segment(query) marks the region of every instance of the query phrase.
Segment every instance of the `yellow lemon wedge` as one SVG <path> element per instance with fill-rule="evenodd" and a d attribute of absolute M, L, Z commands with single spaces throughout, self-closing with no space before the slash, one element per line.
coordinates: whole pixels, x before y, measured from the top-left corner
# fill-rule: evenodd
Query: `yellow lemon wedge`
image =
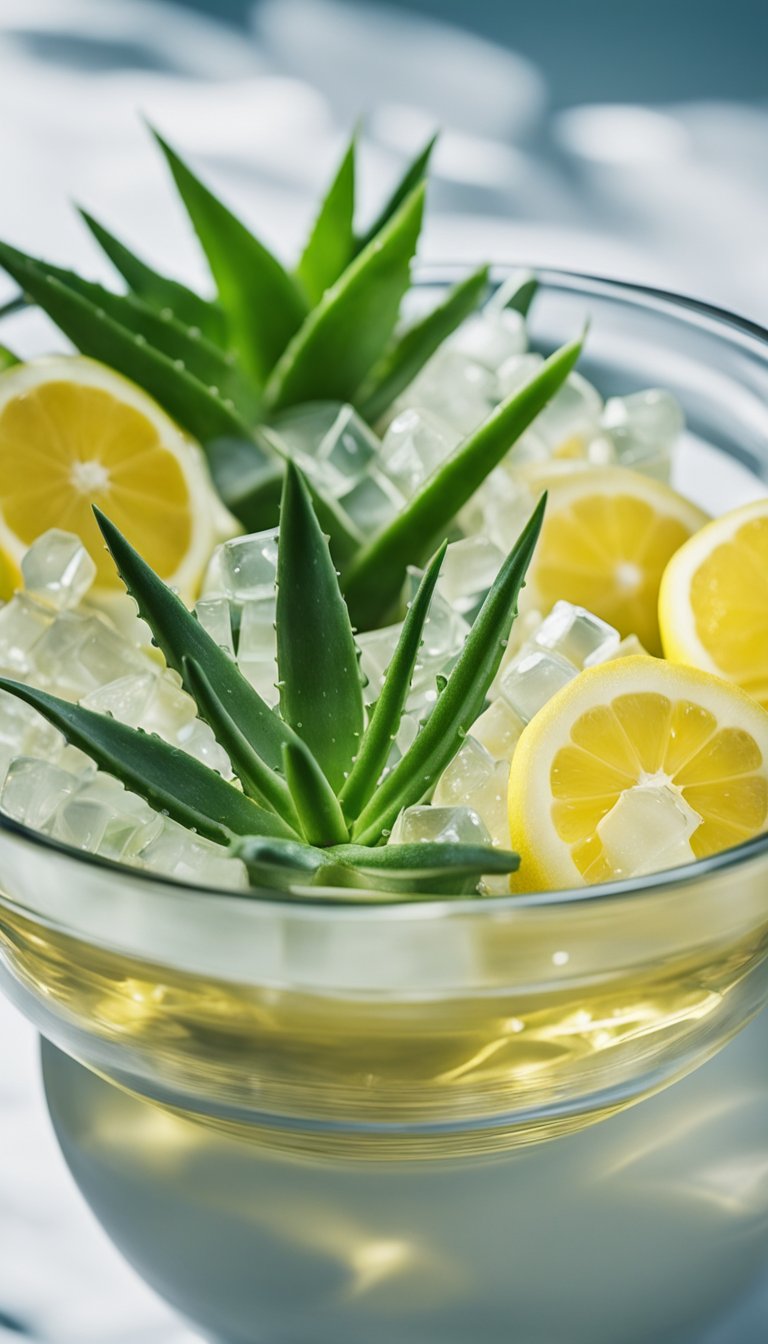
<path fill-rule="evenodd" d="M 710 674 L 645 656 L 634 656 L 586 670 L 554 696 L 526 726 L 512 759 L 508 797 L 512 843 L 522 857 L 515 890 L 559 889 L 655 871 L 707 856 L 747 840 L 768 828 L 768 713 L 742 690 Z"/>
<path fill-rule="evenodd" d="M 220 510 L 200 448 L 190 440 L 152 399 L 132 383 L 96 361 L 78 356 L 59 356 L 15 365 L 0 375 L 0 585 L 15 587 L 21 556 L 34 539 L 52 526 L 76 533 L 82 539 L 97 565 L 96 587 L 104 591 L 121 586 L 91 510 L 95 503 L 111 518 L 157 572 L 187 599 L 194 597 L 220 525 Z"/>
<path fill-rule="evenodd" d="M 526 469 L 523 478 L 532 493 L 549 492 L 547 512 L 527 582 L 527 600 L 546 613 L 559 598 L 584 607 L 618 628 L 623 637 L 635 633 L 645 648 L 654 654 L 662 652 L 658 620 L 658 595 L 662 574 L 671 556 L 708 520 L 703 511 L 664 483 L 621 467 L 568 470 Z"/>
<path fill-rule="evenodd" d="M 676 553 L 667 566 L 660 589 L 659 613 L 664 653 L 669 659 L 715 672 L 743 687 L 768 709 L 768 497 L 737 509 L 712 521 Z"/>

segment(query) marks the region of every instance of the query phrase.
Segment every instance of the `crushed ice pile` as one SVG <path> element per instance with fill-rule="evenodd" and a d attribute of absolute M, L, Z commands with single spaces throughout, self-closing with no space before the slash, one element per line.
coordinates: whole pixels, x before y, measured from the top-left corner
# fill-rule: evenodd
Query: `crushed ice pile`
<path fill-rule="evenodd" d="M 388 522 L 498 402 L 517 390 L 543 360 L 529 349 L 525 319 L 507 304 L 510 293 L 502 287 L 481 314 L 468 320 L 426 366 L 375 433 L 349 405 L 317 402 L 282 415 L 267 432 L 331 496 L 361 540 Z M 437 699 L 441 679 L 449 674 L 484 597 L 534 501 L 521 466 L 561 462 L 587 466 L 616 462 L 666 479 L 684 420 L 676 402 L 666 391 L 646 390 L 606 401 L 579 373 L 571 376 L 461 513 L 432 601 L 414 679 L 388 769 L 409 746 Z M 166 668 L 137 617 L 113 619 L 89 597 L 96 567 L 76 537 L 54 529 L 33 543 L 22 564 L 24 588 L 0 609 L 0 671 L 160 736 L 232 779 L 231 764 L 173 671 Z M 243 865 L 220 848 L 160 815 L 73 748 L 33 710 L 6 694 L 0 695 L 0 806 L 10 816 L 81 849 L 207 885 L 242 886 L 247 882 Z M 561 601 L 545 619 L 531 611 L 518 619 L 488 706 L 437 785 L 431 804 L 408 809 L 398 820 L 390 840 L 441 839 L 509 843 L 505 801 L 509 762 L 521 730 L 546 700 L 587 665 L 637 649 L 598 618 Z M 277 702 L 275 615 L 277 529 L 227 540 L 212 555 L 196 610 L 200 622 L 270 705 Z M 400 632 L 399 624 L 357 636 L 367 701 L 375 701 Z M 403 598 L 409 602 L 420 574 L 411 572 Z"/>
<path fill-rule="evenodd" d="M 0 609 L 0 667 L 3 673 L 159 735 L 230 778 L 231 766 L 208 726 L 197 718 L 194 702 L 182 689 L 178 676 L 159 662 L 154 650 L 130 637 L 143 629 L 137 621 L 127 634 L 86 600 L 96 569 L 77 536 L 53 529 L 34 542 L 22 561 L 24 588 Z M 180 878 L 217 885 L 242 886 L 247 879 L 241 862 L 228 858 L 223 850 L 159 813 L 100 770 L 33 709 L 7 693 L 0 693 L 0 805 L 9 816 L 70 845 Z"/>

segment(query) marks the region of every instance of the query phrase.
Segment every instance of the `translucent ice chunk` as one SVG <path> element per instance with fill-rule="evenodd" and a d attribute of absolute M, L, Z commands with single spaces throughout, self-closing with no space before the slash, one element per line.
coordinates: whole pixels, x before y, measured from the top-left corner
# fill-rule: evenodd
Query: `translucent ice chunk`
<path fill-rule="evenodd" d="M 525 726 L 525 722 L 503 696 L 498 696 L 478 718 L 472 726 L 472 735 L 495 760 L 511 761 L 516 745 Z"/>
<path fill-rule="evenodd" d="M 226 850 L 186 830 L 170 819 L 164 818 L 161 830 L 140 852 L 138 859 L 142 867 L 204 886 L 237 889 L 247 886 L 247 874 L 242 861 L 228 857 Z"/>
<path fill-rule="evenodd" d="M 170 671 L 164 671 L 155 681 L 153 692 L 142 714 L 138 725 L 146 731 L 156 733 L 172 743 L 176 741 L 179 733 L 196 718 L 197 711 L 194 700 L 181 688 L 177 675 Z"/>
<path fill-rule="evenodd" d="M 22 593 L 17 594 L 0 609 L 0 667 L 5 670 L 24 673 L 29 671 L 36 646 L 53 622 L 54 615 L 49 607 Z"/>
<path fill-rule="evenodd" d="M 525 352 L 512 355 L 498 368 L 498 391 L 500 399 L 504 400 L 515 393 L 539 371 L 543 364 L 543 358 L 540 354 L 533 352 Z"/>
<path fill-rule="evenodd" d="M 462 614 L 474 614 L 493 583 L 504 560 L 504 553 L 490 538 L 481 534 L 476 534 L 452 543 L 448 546 L 440 573 L 439 584 L 440 589 L 451 605 Z"/>
<path fill-rule="evenodd" d="M 224 543 L 217 551 L 218 573 L 223 593 L 233 599 L 240 600 L 269 598 L 274 595 L 277 563 L 278 528 L 238 537 Z"/>
<path fill-rule="evenodd" d="M 19 756 L 10 765 L 3 787 L 0 805 L 7 814 L 23 824 L 39 830 L 46 830 L 52 821 L 58 809 L 80 786 L 81 782 L 76 774 L 42 759 Z"/>
<path fill-rule="evenodd" d="M 280 416 L 267 433 L 277 437 L 285 451 L 311 473 L 319 471 L 333 495 L 343 491 L 349 480 L 358 478 L 378 456 L 380 444 L 377 437 L 352 406 L 335 402 L 317 402 L 306 404 Z"/>
<path fill-rule="evenodd" d="M 70 832 L 70 843 L 77 843 L 81 848 L 94 849 L 106 857 L 116 860 L 126 860 L 132 858 L 162 830 L 163 818 L 141 798 L 125 789 L 115 778 L 99 772 L 95 777 L 80 788 L 71 800 L 66 802 L 57 821 L 56 830 L 64 836 L 65 830 Z"/>
<path fill-rule="evenodd" d="M 500 692 L 512 710 L 525 722 L 529 722 L 542 706 L 558 691 L 578 674 L 575 665 L 559 654 L 548 650 L 525 648 L 511 660 L 502 677 Z"/>
<path fill-rule="evenodd" d="M 209 725 L 196 718 L 178 732 L 175 740 L 177 745 L 188 754 L 226 778 L 231 780 L 232 774 L 231 764 L 227 754 L 217 741 Z"/>
<path fill-rule="evenodd" d="M 594 661 L 602 661 L 614 655 L 621 639 L 617 630 L 584 608 L 559 600 L 534 634 L 532 642 L 538 647 L 556 652 L 580 669 Z"/>
<path fill-rule="evenodd" d="M 383 528 L 402 508 L 405 501 L 404 496 L 398 485 L 388 477 L 384 471 L 374 467 L 350 482 L 346 488 L 337 495 L 338 503 L 357 528 L 364 536 Z"/>
<path fill-rule="evenodd" d="M 623 397 L 610 398 L 606 404 L 601 424 L 615 446 L 618 460 L 621 464 L 663 479 L 669 479 L 672 452 L 684 428 L 684 417 L 680 405 L 670 393 L 659 389 L 649 389 Z"/>
<path fill-rule="evenodd" d="M 14 757 L 21 755 L 35 756 L 50 761 L 58 760 L 64 747 L 64 737 L 36 711 L 17 698 L 5 692 L 0 692 L 0 775 L 4 775 Z"/>
<path fill-rule="evenodd" d="M 509 775 L 509 760 L 496 760 L 477 739 L 474 735 L 468 735 L 454 758 L 438 781 L 434 794 L 434 803 L 437 808 L 465 806 L 474 810 L 485 825 L 494 843 L 509 847 L 509 829 L 507 805 L 507 787 Z"/>
<path fill-rule="evenodd" d="M 485 844 L 490 842 L 489 832 L 476 811 L 466 806 L 440 807 L 428 805 L 418 805 L 406 808 L 400 814 L 393 829 L 389 842 L 402 844 L 427 842 L 448 843 Z"/>
<path fill-rule="evenodd" d="M 437 664 L 441 667 L 449 663 L 460 653 L 469 632 L 469 626 L 462 616 L 445 597 L 440 590 L 436 589 L 433 595 L 424 627 L 417 665 L 433 667 Z"/>
<path fill-rule="evenodd" d="M 423 407 L 438 416 L 463 436 L 471 432 L 489 413 L 498 400 L 495 376 L 489 370 L 458 351 L 454 351 L 443 347 L 430 361 L 401 399 L 402 404 Z"/>
<path fill-rule="evenodd" d="M 152 669 L 153 663 L 146 654 L 127 642 L 107 620 L 98 615 L 88 615 L 75 611 L 62 611 L 34 647 L 34 677 L 43 684 L 51 686 L 60 694 L 78 697 L 132 672 L 138 673 Z"/>
<path fill-rule="evenodd" d="M 216 643 L 234 660 L 234 648 L 230 600 L 223 596 L 207 596 L 200 599 L 195 605 L 195 612 L 201 625 Z"/>
<path fill-rule="evenodd" d="M 517 480 L 503 468 L 499 468 L 490 475 L 467 508 L 459 516 L 460 525 L 469 533 L 483 533 L 506 556 L 531 514 L 537 498 L 524 482 Z"/>
<path fill-rule="evenodd" d="M 466 320 L 449 343 L 451 349 L 456 350 L 491 371 L 496 371 L 508 359 L 525 351 L 527 347 L 527 337 L 525 321 L 522 315 L 514 309 L 491 309 Z"/>
<path fill-rule="evenodd" d="M 408 497 L 412 496 L 437 467 L 451 454 L 461 436 L 434 413 L 420 407 L 410 407 L 400 412 L 391 422 L 383 438 L 381 449 L 381 460 L 388 474 Z"/>
<path fill-rule="evenodd" d="M 237 659 L 240 669 L 258 692 L 271 704 L 276 703 L 277 697 L 276 685 L 278 678 L 276 659 L 275 604 L 273 597 L 268 599 L 253 600 L 243 604 L 240 614 L 240 626 L 237 650 Z"/>
<path fill-rule="evenodd" d="M 50 529 L 34 541 L 22 559 L 21 568 L 26 591 L 37 600 L 58 609 L 76 607 L 90 588 L 96 575 L 96 565 L 77 536 L 59 529 Z"/>
<path fill-rule="evenodd" d="M 367 682 L 366 698 L 369 702 L 378 697 L 400 633 L 401 625 L 394 625 L 376 630 L 363 632 L 356 637 L 361 656 L 360 663 L 362 673 Z"/>
<path fill-rule="evenodd" d="M 107 714 L 121 722 L 132 727 L 139 727 L 145 718 L 147 710 L 156 688 L 157 674 L 148 671 L 118 678 L 88 693 L 81 701 L 84 707 L 100 713 Z"/>
<path fill-rule="evenodd" d="M 635 876 L 694 861 L 695 856 L 689 841 L 703 820 L 691 807 L 679 791 L 667 783 L 650 782 L 625 790 L 611 809 L 598 824 L 597 832 L 603 846 L 603 857 L 617 876 Z"/>

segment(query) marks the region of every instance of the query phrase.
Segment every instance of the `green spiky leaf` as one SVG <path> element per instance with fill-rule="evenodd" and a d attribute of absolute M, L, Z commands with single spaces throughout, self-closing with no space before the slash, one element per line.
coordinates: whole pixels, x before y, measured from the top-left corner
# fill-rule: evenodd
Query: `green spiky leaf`
<path fill-rule="evenodd" d="M 64 283 L 44 266 L 5 244 L 0 243 L 0 265 L 14 277 L 82 353 L 103 362 L 141 386 L 183 427 L 204 445 L 220 437 L 234 437 L 251 443 L 254 455 L 260 454 L 248 426 L 226 402 L 186 370 L 178 367 L 173 359 L 144 342 L 137 342 L 135 333 L 125 327 L 89 297 Z"/>
<path fill-rule="evenodd" d="M 332 286 L 349 264 L 355 252 L 354 220 L 356 136 L 353 136 L 330 187 L 323 200 L 308 241 L 297 267 L 296 274 L 311 305 L 316 304 L 328 288 Z"/>
<path fill-rule="evenodd" d="M 170 315 L 163 317 L 147 303 L 133 295 L 118 295 L 98 283 L 85 280 L 74 272 L 15 250 L 18 264 L 33 266 L 39 273 L 49 276 L 90 303 L 95 313 L 103 312 L 139 340 L 174 362 L 176 370 L 186 371 L 206 388 L 217 401 L 232 402 L 232 408 L 241 419 L 244 433 L 260 411 L 261 395 L 255 384 L 242 373 L 230 355 Z"/>
<path fill-rule="evenodd" d="M 210 726 L 217 740 L 227 753 L 246 794 L 281 816 L 298 835 L 299 822 L 286 781 L 270 769 L 254 749 L 241 727 L 232 715 L 199 662 L 190 657 L 183 657 L 185 683 L 194 699 L 200 715 Z"/>
<path fill-rule="evenodd" d="M 457 752 L 464 737 L 481 710 L 488 690 L 497 672 L 516 611 L 516 603 L 541 529 L 545 504 L 545 496 L 539 503 L 501 569 L 484 602 L 455 665 L 430 716 L 407 751 L 380 785 L 353 826 L 352 839 L 361 844 L 376 844 L 385 830 L 390 829 L 401 809 L 419 802 L 430 793 L 439 776 Z"/>
<path fill-rule="evenodd" d="M 408 565 L 421 562 L 434 546 L 436 538 L 448 530 L 452 520 L 564 382 L 580 355 L 582 343 L 580 339 L 561 348 L 518 390 L 492 412 L 488 419 L 456 449 L 407 503 L 401 513 L 354 558 L 344 574 L 344 589 L 354 622 L 365 629 L 385 618 L 398 598 Z"/>
<path fill-rule="evenodd" d="M 387 346 L 396 323 L 402 299 L 410 283 L 411 264 L 417 247 L 423 214 L 424 190 L 422 185 L 411 194 L 378 236 L 361 252 L 313 310 L 280 359 L 266 387 L 266 400 L 272 412 L 302 402 L 316 400 L 352 401 L 367 374 Z"/>
<path fill-rule="evenodd" d="M 227 343 L 226 318 L 219 305 L 202 297 L 178 281 L 158 273 L 128 248 L 87 211 L 80 208 L 79 213 L 94 238 L 133 293 L 157 311 L 169 310 L 179 322 L 197 329 L 210 341 L 223 348 Z"/>
<path fill-rule="evenodd" d="M 429 140 L 413 161 L 409 163 L 390 196 L 377 216 L 366 231 L 356 241 L 356 253 L 361 252 L 367 247 L 380 235 L 400 209 L 403 204 L 426 179 L 430 161 L 438 138 L 436 133 Z"/>
<path fill-rule="evenodd" d="M 0 344 L 0 372 L 19 364 L 21 361 L 7 346 Z"/>
<path fill-rule="evenodd" d="M 136 791 L 154 807 L 209 839 L 226 844 L 233 835 L 260 835 L 290 838 L 292 832 L 280 818 L 260 807 L 206 766 L 161 739 L 22 683 L 0 677 L 0 688 L 16 696 L 38 711 L 76 747 L 88 754 L 100 768 L 115 776 L 128 788 Z"/>
<path fill-rule="evenodd" d="M 240 354 L 244 367 L 259 380 L 265 379 L 306 316 L 307 306 L 297 283 L 276 258 L 220 200 L 211 192 L 161 136 L 155 133 L 157 141 L 166 158 L 178 190 L 205 253 L 218 288 L 220 302 L 227 316 L 233 344 Z"/>
<path fill-rule="evenodd" d="M 364 723 L 364 708 L 356 651 L 348 611 L 339 590 L 338 581 L 326 538 L 322 533 L 306 487 L 294 464 L 287 464 L 281 509 L 277 578 L 277 648 L 281 714 L 310 749 L 332 786 L 340 787 L 356 753 Z"/>
<path fill-rule="evenodd" d="M 371 423 L 375 422 L 408 386 L 445 341 L 478 306 L 487 288 L 489 268 L 483 265 L 466 279 L 454 287 L 437 307 L 403 333 L 373 371 L 359 395 L 358 403 L 361 414 Z"/>
<path fill-rule="evenodd" d="M 282 767 L 282 746 L 295 737 L 292 731 L 249 684 L 236 665 L 208 634 L 184 604 L 151 569 L 109 519 L 95 508 L 98 523 L 122 581 L 138 606 L 169 666 L 175 669 L 184 681 L 186 674 L 185 659 L 198 663 L 209 677 L 232 719 L 247 730 L 249 740 L 267 765 L 273 769 Z M 193 694 L 191 686 L 186 687 Z"/>
<path fill-rule="evenodd" d="M 383 686 L 362 738 L 354 764 L 339 795 L 346 817 L 353 820 L 370 797 L 385 765 L 398 729 L 411 684 L 429 608 L 447 546 L 445 541 L 428 566 L 406 615 L 398 641 L 386 672 Z"/>
<path fill-rule="evenodd" d="M 348 832 L 338 800 L 316 758 L 301 739 L 284 745 L 283 751 L 283 768 L 303 833 L 308 843 L 312 845 L 327 845 L 348 840 Z"/>

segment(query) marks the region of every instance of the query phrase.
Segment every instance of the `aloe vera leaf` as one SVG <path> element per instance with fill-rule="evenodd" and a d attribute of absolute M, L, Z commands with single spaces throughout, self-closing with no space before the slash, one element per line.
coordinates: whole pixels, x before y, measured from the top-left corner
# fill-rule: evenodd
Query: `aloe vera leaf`
<path fill-rule="evenodd" d="M 134 253 L 85 209 L 78 207 L 79 214 L 94 238 L 128 286 L 130 291 L 158 311 L 169 310 L 175 318 L 189 327 L 196 328 L 211 342 L 220 347 L 227 346 L 227 326 L 225 314 L 217 302 L 204 297 L 180 282 L 157 272 Z"/>
<path fill-rule="evenodd" d="M 356 253 L 363 251 L 387 226 L 407 199 L 426 179 L 430 160 L 438 138 L 436 133 L 430 139 L 414 160 L 410 162 L 378 215 L 366 231 L 357 239 L 355 249 Z"/>
<path fill-rule="evenodd" d="M 387 760 L 399 725 L 410 688 L 427 615 L 447 546 L 445 541 L 430 562 L 421 580 L 419 587 L 406 615 L 398 641 L 386 672 L 383 687 L 365 728 L 353 766 L 339 796 L 345 816 L 353 820 L 371 796 Z"/>
<path fill-rule="evenodd" d="M 217 740 L 227 753 L 246 794 L 282 817 L 298 836 L 299 830 L 298 817 L 285 781 L 266 765 L 250 743 L 242 726 L 236 722 L 202 666 L 194 659 L 185 656 L 183 660 L 185 681 L 194 699 L 201 717 L 209 724 Z"/>
<path fill-rule="evenodd" d="M 444 300 L 423 318 L 405 331 L 373 370 L 358 398 L 358 408 L 365 419 L 374 424 L 420 371 L 446 340 L 478 306 L 487 288 L 489 272 L 488 266 L 482 266 L 466 279 L 452 288 Z"/>
<path fill-rule="evenodd" d="M 0 372 L 19 364 L 21 361 L 7 346 L 0 344 Z"/>
<path fill-rule="evenodd" d="M 355 250 L 354 219 L 356 136 L 353 136 L 330 186 L 323 200 L 309 238 L 296 270 L 296 275 L 304 290 L 311 305 L 315 305 L 329 287 L 335 283 L 352 259 Z"/>
<path fill-rule="evenodd" d="M 155 137 L 167 161 L 180 195 L 205 253 L 218 288 L 220 302 L 227 316 L 234 348 L 238 350 L 245 368 L 261 382 L 265 379 L 306 317 L 307 305 L 298 284 L 277 259 L 203 183 L 156 131 Z"/>
<path fill-rule="evenodd" d="M 97 282 L 85 280 L 74 272 L 15 250 L 19 264 L 29 264 L 90 302 L 96 311 L 102 311 L 127 330 L 173 361 L 177 370 L 186 371 L 206 387 L 215 397 L 230 401 L 245 426 L 256 418 L 260 410 L 261 390 L 237 366 L 233 357 L 174 317 L 161 315 L 142 299 L 131 294 L 125 295 L 116 294 Z"/>
<path fill-rule="evenodd" d="M 292 836 L 290 828 L 275 814 L 262 808 L 202 763 L 158 737 L 128 726 L 112 718 L 60 699 L 28 685 L 0 677 L 0 689 L 16 696 L 37 710 L 75 746 L 89 755 L 99 767 L 120 780 L 126 787 L 140 795 L 152 806 L 211 840 L 227 844 L 233 835 Z"/>
<path fill-rule="evenodd" d="M 251 440 L 254 454 L 259 453 L 248 426 L 220 395 L 215 394 L 186 370 L 178 368 L 173 359 L 140 340 L 90 299 L 65 284 L 36 262 L 0 242 L 0 265 L 12 275 L 82 353 L 107 364 L 142 387 L 185 429 L 204 445 L 215 438 L 229 436 Z"/>
<path fill-rule="evenodd" d="M 504 303 L 504 307 L 519 312 L 523 317 L 527 316 L 539 286 L 538 280 L 533 273 L 529 272 L 520 277 L 519 284 L 509 294 Z"/>
<path fill-rule="evenodd" d="M 316 400 L 351 401 L 370 370 L 388 344 L 397 320 L 400 304 L 410 282 L 411 265 L 416 249 L 423 215 L 424 186 L 416 188 L 377 237 L 358 255 L 315 307 L 283 353 L 268 382 L 264 398 L 272 412 L 300 402 Z"/>
<path fill-rule="evenodd" d="M 352 840 L 364 845 L 377 843 L 385 830 L 390 829 L 402 808 L 417 803 L 430 793 L 439 776 L 455 755 L 483 705 L 487 691 L 496 674 L 516 611 L 516 604 L 542 525 L 546 496 L 543 496 L 501 568 L 491 588 L 432 712 L 409 748 L 391 772 L 381 783 L 352 828 Z"/>
<path fill-rule="evenodd" d="M 282 769 L 282 744 L 293 739 L 293 732 L 253 689 L 232 660 L 210 636 L 184 604 L 144 561 L 111 521 L 95 508 L 94 513 L 122 581 L 137 604 L 169 666 L 175 669 L 186 683 L 185 658 L 196 661 L 205 671 L 234 721 L 242 727 L 253 747 L 270 768 Z"/>
<path fill-rule="evenodd" d="M 364 724 L 363 695 L 353 634 L 327 541 L 318 522 L 306 486 L 294 463 L 287 463 L 281 505 L 277 573 L 277 651 L 281 716 L 303 740 L 334 789 L 341 785 L 357 751 Z"/>
<path fill-rule="evenodd" d="M 283 747 L 283 769 L 297 812 L 302 832 L 309 844 L 324 845 L 348 840 L 348 831 L 337 798 L 318 762 L 306 744 L 300 739 Z"/>
<path fill-rule="evenodd" d="M 495 409 L 486 421 L 457 447 L 454 453 L 439 467 L 393 521 L 381 531 L 353 558 L 344 575 L 344 590 L 353 620 L 359 628 L 367 628 L 383 620 L 398 598 L 408 565 L 421 562 L 434 546 L 436 538 L 446 534 L 454 517 L 564 382 L 579 357 L 583 343 L 579 339 L 554 352 L 526 384 Z"/>

